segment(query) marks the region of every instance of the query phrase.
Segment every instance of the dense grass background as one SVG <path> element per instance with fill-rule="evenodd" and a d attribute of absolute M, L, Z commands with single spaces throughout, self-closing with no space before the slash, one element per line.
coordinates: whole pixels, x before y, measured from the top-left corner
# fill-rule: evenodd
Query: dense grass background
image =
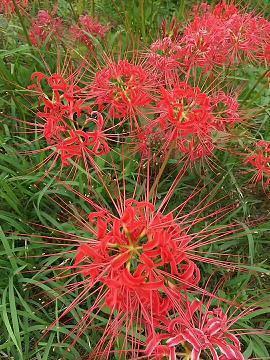
<path fill-rule="evenodd" d="M 46 65 L 53 71 L 57 65 L 54 47 L 49 52 L 46 48 L 36 49 L 28 45 L 25 31 L 29 26 L 31 17 L 14 15 L 9 19 L 0 14 L 0 216 L 0 358 L 9 360 L 84 359 L 98 338 L 98 331 L 91 329 L 81 337 L 77 346 L 67 350 L 68 344 L 62 341 L 83 313 L 83 309 L 79 306 L 47 335 L 42 338 L 43 332 L 76 296 L 64 294 L 64 280 L 49 282 L 50 278 L 57 277 L 57 271 L 44 271 L 52 265 L 61 264 L 66 256 L 55 242 L 48 243 L 46 236 L 62 236 L 56 230 L 72 233 L 77 229 L 71 220 L 72 216 L 59 205 L 59 196 L 72 204 L 72 210 L 86 214 L 88 210 L 83 200 L 65 189 L 50 176 L 39 182 L 45 170 L 32 171 L 44 158 L 44 154 L 26 155 L 21 153 L 26 147 L 36 149 L 41 145 L 34 142 L 34 135 L 25 136 L 25 125 L 14 119 L 31 120 L 38 106 L 37 99 L 30 96 L 27 86 L 34 71 L 46 71 Z M 230 201 L 239 203 L 239 207 L 224 219 L 224 224 L 233 218 L 242 223 L 246 235 L 240 241 L 236 239 L 227 244 L 217 245 L 216 250 L 226 252 L 229 246 L 234 246 L 234 254 L 248 257 L 250 272 L 229 274 L 225 272 L 227 280 L 221 291 L 230 299 L 240 294 L 239 301 L 245 301 L 248 296 L 259 297 L 266 305 L 269 286 L 270 266 L 266 254 L 270 253 L 269 237 L 270 225 L 269 217 L 270 199 L 262 189 L 247 182 L 248 178 L 235 156 L 220 154 L 223 175 L 223 179 L 217 179 L 205 168 L 203 180 L 206 191 L 210 191 L 213 181 L 218 184 L 220 195 L 230 193 Z M 59 0 L 58 14 L 67 22 L 74 21 L 85 11 L 100 18 L 102 22 L 112 24 L 112 31 L 105 45 L 113 54 L 126 53 L 135 48 L 143 49 L 156 38 L 162 19 L 170 20 L 174 16 L 183 21 L 187 20 L 194 1 L 160 0 L 113 0 L 71 1 Z M 261 76 L 265 69 L 249 66 L 229 76 L 244 89 L 239 100 L 252 112 L 256 108 L 255 125 L 251 131 L 253 137 L 270 139 L 270 90 Z M 244 336 L 246 348 L 245 356 L 260 359 L 270 359 L 270 340 L 268 335 Z M 266 307 L 243 321 L 243 327 L 261 327 L 270 331 L 270 309 Z M 203 170 L 198 166 L 181 184 L 174 196 L 182 200 L 195 186 Z M 248 2 L 241 1 L 241 6 L 261 12 L 266 18 L 270 13 L 269 0 L 255 0 Z M 33 17 L 41 9 L 53 9 L 55 1 L 31 1 L 30 13 Z M 84 174 L 80 173 L 73 185 L 83 193 L 88 192 Z M 159 195 L 165 194 L 170 179 L 164 177 L 159 186 Z M 265 218 L 254 228 L 250 230 L 245 221 Z M 133 161 L 129 160 L 126 165 L 131 180 L 135 172 Z M 100 187 L 96 186 L 93 191 L 96 196 L 108 200 Z M 73 51 L 79 59 L 85 55 L 85 49 L 79 47 Z M 106 323 L 106 316 L 99 318 L 100 325 Z M 211 268 L 205 265 L 206 276 L 212 272 Z M 173 163 L 171 163 L 171 177 L 175 176 Z M 55 255 L 43 256 L 51 253 Z"/>

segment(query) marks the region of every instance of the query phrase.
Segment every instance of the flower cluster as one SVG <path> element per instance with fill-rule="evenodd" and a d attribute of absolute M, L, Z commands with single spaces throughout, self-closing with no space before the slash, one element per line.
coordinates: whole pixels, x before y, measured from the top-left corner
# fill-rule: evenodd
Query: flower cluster
<path fill-rule="evenodd" d="M 189 69 L 196 67 L 200 67 L 206 70 L 210 70 L 215 66 L 229 65 L 237 64 L 246 59 L 253 62 L 269 62 L 270 22 L 259 16 L 249 13 L 243 13 L 233 5 L 222 2 L 213 8 L 204 3 L 194 9 L 195 16 L 193 20 L 186 28 L 182 29 L 183 35 L 176 37 L 166 37 L 152 44 L 149 59 L 151 64 L 158 70 L 162 70 L 182 67 Z"/>
<path fill-rule="evenodd" d="M 0 13 L 2 13 L 8 15 L 9 15 L 15 12 L 16 9 L 15 8 L 14 2 L 11 0 L 1 0 L 0 7 Z M 20 10 L 21 7 L 22 9 L 27 7 L 28 5 L 28 0 L 16 0 L 15 2 L 17 6 Z"/>
<path fill-rule="evenodd" d="M 238 338 L 233 332 L 232 326 L 235 321 L 233 317 L 229 319 L 227 314 L 223 312 L 221 308 L 208 309 L 204 310 L 202 301 L 194 300 L 181 305 L 186 307 L 182 309 L 181 315 L 172 319 L 163 320 L 162 328 L 167 330 L 158 335 L 156 330 L 148 339 L 146 351 L 147 355 L 155 355 L 154 359 L 163 359 L 164 355 L 172 359 L 177 359 L 176 352 L 176 348 L 182 347 L 181 355 L 193 360 L 197 360 L 201 359 L 201 355 L 207 350 L 209 350 L 214 360 L 245 360 L 241 350 L 241 345 Z"/>
<path fill-rule="evenodd" d="M 213 7 L 204 3 L 193 8 L 192 20 L 185 26 L 173 19 L 171 23 L 162 22 L 161 38 L 156 39 L 145 52 L 126 52 L 126 57 L 114 57 L 101 47 L 94 50 L 94 38 L 103 41 L 109 29 L 87 14 L 79 16 L 76 24 L 68 24 L 53 12 L 40 10 L 31 25 L 29 35 L 32 45 L 52 50 L 62 41 L 61 46 L 57 51 L 56 63 L 51 59 L 47 74 L 38 71 L 32 74 L 32 84 L 28 88 L 36 98 L 34 122 L 22 120 L 27 130 L 29 125 L 33 127 L 38 148 L 30 152 L 35 154 L 45 151 L 50 153 L 41 164 L 50 164 L 48 172 L 59 163 L 57 177 L 68 178 L 74 169 L 84 172 L 79 181 L 72 181 L 72 186 L 80 186 L 85 192 L 84 196 L 64 182 L 65 186 L 86 201 L 84 211 L 92 210 L 86 222 L 78 211 L 75 218 L 84 228 L 68 234 L 77 249 L 66 251 L 71 257 L 71 263 L 65 261 L 56 267 L 62 277 L 74 279 L 67 286 L 67 292 L 76 298 L 63 312 L 56 321 L 62 319 L 79 304 L 83 304 L 78 326 L 71 330 L 75 342 L 88 326 L 102 313 L 107 323 L 98 342 L 93 345 L 89 359 L 109 359 L 117 347 L 121 358 L 134 359 L 146 358 L 158 360 L 183 358 L 190 360 L 209 358 L 216 360 L 244 360 L 238 333 L 234 325 L 244 312 L 243 306 L 218 296 L 218 285 L 210 278 L 205 282 L 204 268 L 212 265 L 221 268 L 240 271 L 243 267 L 234 262 L 226 244 L 224 253 L 220 254 L 219 242 L 227 240 L 232 235 L 247 234 L 242 222 L 218 224 L 236 204 L 223 206 L 212 195 L 198 196 L 215 183 L 210 172 L 200 189 L 201 182 L 184 202 L 179 204 L 179 199 L 190 189 L 180 189 L 179 184 L 189 168 L 204 171 L 199 161 L 209 169 L 214 169 L 214 161 L 222 151 L 228 152 L 224 156 L 239 154 L 238 148 L 247 149 L 248 135 L 241 138 L 237 134 L 250 134 L 245 126 L 248 118 L 240 88 L 232 76 L 228 81 L 227 72 L 239 68 L 247 61 L 265 66 L 269 61 L 270 23 L 258 15 L 241 11 L 233 5 L 222 2 Z M 245 158 L 245 165 L 253 166 L 255 181 L 270 185 L 270 143 L 261 139 Z M 87 45 L 82 56 L 72 49 L 78 42 Z M 91 185 L 88 190 L 83 182 L 85 175 Z M 197 204 L 191 210 L 190 201 Z M 73 281 L 77 274 L 81 281 Z"/>
<path fill-rule="evenodd" d="M 78 86 L 72 76 L 66 80 L 59 74 L 53 74 L 48 77 L 41 73 L 34 73 L 32 78 L 37 80 L 37 84 L 32 86 L 39 95 L 40 101 L 44 106 L 42 111 L 38 112 L 37 116 L 44 121 L 40 126 L 43 130 L 43 135 L 51 149 L 59 155 L 63 166 L 69 165 L 69 159 L 75 158 L 77 159 L 91 157 L 108 153 L 109 149 L 104 132 L 104 121 L 101 114 L 92 110 L 90 106 L 84 103 L 81 97 L 83 89 Z M 42 80 L 46 80 L 52 92 L 50 100 L 44 92 L 41 84 Z"/>
<path fill-rule="evenodd" d="M 78 251 L 75 264 L 80 264 L 86 260 L 86 265 L 81 266 L 83 274 L 90 276 L 93 283 L 99 281 L 107 285 L 109 290 L 106 297 L 106 303 L 112 307 L 123 309 L 128 307 L 127 301 L 134 300 L 134 306 L 139 307 L 144 304 L 145 310 L 149 305 L 149 301 L 152 296 L 161 312 L 162 305 L 166 310 L 172 305 L 166 291 L 174 291 L 198 284 L 200 277 L 200 272 L 194 262 L 189 259 L 186 250 L 191 238 L 184 233 L 174 220 L 172 214 L 165 216 L 160 213 L 156 213 L 153 205 L 148 202 L 139 202 L 132 199 L 126 201 L 124 212 L 120 218 L 115 218 L 110 214 L 103 211 L 89 214 L 89 221 L 96 224 L 97 232 L 97 242 L 95 246 L 82 245 Z M 164 277 L 164 268 L 167 273 Z"/>
<path fill-rule="evenodd" d="M 127 135 L 123 141 L 131 138 L 137 152 L 144 158 L 153 156 L 157 153 L 165 156 L 171 148 L 176 159 L 191 163 L 197 160 L 207 160 L 215 156 L 216 150 L 228 151 L 234 139 L 234 128 L 244 121 L 238 100 L 239 93 L 234 89 L 221 86 L 219 76 L 221 70 L 210 71 L 215 66 L 237 66 L 246 60 L 266 62 L 269 43 L 269 22 L 261 17 L 251 13 L 245 13 L 235 7 L 223 2 L 213 7 L 203 4 L 194 8 L 194 19 L 184 28 L 174 18 L 169 26 L 164 22 L 162 26 L 162 38 L 155 41 L 147 52 L 136 59 L 123 59 L 116 61 L 107 55 L 103 56 L 102 63 L 98 63 L 97 70 L 93 71 L 85 83 L 84 93 L 76 92 L 76 104 L 87 101 L 93 109 L 97 110 L 110 121 L 111 129 L 117 130 L 117 136 L 122 133 Z M 77 24 L 70 27 L 74 37 L 91 48 L 93 44 L 90 35 L 103 38 L 109 27 L 102 25 L 88 15 L 81 15 Z M 43 41 L 49 34 L 44 30 L 51 27 L 50 34 L 57 34 L 61 21 L 41 11 L 40 18 L 44 20 L 35 22 L 41 32 L 33 30 L 33 38 L 38 37 Z"/>
<path fill-rule="evenodd" d="M 199 360 L 202 352 L 209 349 L 214 359 L 227 360 L 243 360 L 240 343 L 231 328 L 235 321 L 234 318 L 230 319 L 220 308 L 205 309 L 202 301 L 192 301 L 188 299 L 187 292 L 198 287 L 200 280 L 200 270 L 193 260 L 190 252 L 192 239 L 181 227 L 171 213 L 165 215 L 157 211 L 152 203 L 130 199 L 125 202 L 122 215 L 118 218 L 105 209 L 90 214 L 89 219 L 93 232 L 94 237 L 87 243 L 82 243 L 77 250 L 74 267 L 88 279 L 90 288 L 100 287 L 100 291 L 104 294 L 96 304 L 91 308 L 91 312 L 102 309 L 105 305 L 109 307 L 112 314 L 117 312 L 116 319 L 121 318 L 128 331 L 133 331 L 129 327 L 129 323 L 135 324 L 140 318 L 140 324 L 144 326 L 146 341 L 137 343 L 136 339 L 131 340 L 134 344 L 133 354 L 139 354 L 156 359 L 161 359 L 165 356 L 176 360 L 176 352 L 179 348 L 186 357 L 190 352 L 192 360 Z M 109 351 L 103 349 L 99 351 Z"/>
<path fill-rule="evenodd" d="M 153 81 L 149 73 L 140 65 L 133 64 L 132 62 L 126 60 L 122 60 L 117 63 L 113 62 L 107 67 L 96 73 L 95 77 L 91 86 L 90 93 L 89 95 L 95 99 L 95 102 L 98 106 L 100 111 L 108 110 L 108 114 L 113 118 L 123 119 L 134 121 L 137 126 L 138 124 L 136 118 L 140 113 L 140 109 L 149 105 L 151 101 L 151 97 L 150 92 Z"/>
<path fill-rule="evenodd" d="M 125 60 L 113 62 L 107 67 L 97 72 L 93 81 L 90 85 L 88 96 L 98 108 L 102 112 L 106 111 L 110 118 L 119 120 L 117 125 L 127 124 L 138 142 L 138 149 L 143 149 L 142 154 L 151 154 L 151 148 L 146 148 L 151 142 L 150 138 L 163 138 L 163 143 L 160 150 L 165 151 L 172 143 L 179 153 L 186 155 L 191 161 L 211 155 L 216 147 L 214 136 L 217 132 L 229 133 L 235 124 L 242 121 L 239 112 L 239 105 L 236 97 L 214 89 L 205 93 L 198 87 L 191 87 L 187 81 L 172 81 L 169 87 L 163 83 L 161 78 L 144 67 Z"/>
<path fill-rule="evenodd" d="M 44 10 L 40 10 L 37 15 L 37 17 L 33 21 L 29 33 L 29 37 L 32 44 L 39 47 L 46 43 L 50 38 L 55 39 L 60 38 L 63 33 L 63 25 L 62 20 L 58 17 L 51 15 L 48 11 Z"/>
<path fill-rule="evenodd" d="M 215 145 L 212 134 L 219 131 L 227 131 L 228 127 L 232 126 L 241 119 L 238 112 L 238 103 L 235 97 L 227 95 L 223 92 L 211 95 L 204 93 L 197 87 L 193 88 L 189 84 L 182 82 L 171 90 L 161 89 L 161 98 L 157 106 L 159 116 L 156 120 L 167 141 L 168 146 L 174 142 L 179 150 L 183 153 L 188 155 L 190 160 L 194 160 L 212 155 Z"/>
<path fill-rule="evenodd" d="M 55 9 L 51 14 L 46 10 L 40 10 L 37 15 L 32 21 L 31 27 L 29 31 L 29 37 L 33 45 L 37 47 L 41 47 L 45 42 L 49 44 L 54 40 L 58 42 L 63 39 L 64 34 L 68 32 L 68 39 L 71 40 L 80 42 L 86 45 L 89 49 L 93 49 L 93 42 L 91 37 L 104 38 L 106 33 L 109 29 L 109 26 L 101 25 L 98 21 L 86 14 L 79 17 L 77 24 L 71 24 L 68 28 L 60 17 L 55 15 Z"/>
<path fill-rule="evenodd" d="M 93 48 L 93 43 L 90 36 L 92 36 L 100 38 L 104 38 L 109 29 L 109 27 L 101 24 L 96 20 L 88 15 L 82 15 L 79 19 L 78 24 L 70 27 L 70 33 L 71 35 L 75 40 L 85 44 L 85 45 L 91 49 Z"/>
<path fill-rule="evenodd" d="M 270 141 L 260 140 L 255 144 L 255 148 L 254 149 L 246 158 L 245 163 L 250 165 L 254 168 L 255 173 L 253 178 L 255 182 L 262 182 L 265 188 L 266 187 L 270 184 Z"/>

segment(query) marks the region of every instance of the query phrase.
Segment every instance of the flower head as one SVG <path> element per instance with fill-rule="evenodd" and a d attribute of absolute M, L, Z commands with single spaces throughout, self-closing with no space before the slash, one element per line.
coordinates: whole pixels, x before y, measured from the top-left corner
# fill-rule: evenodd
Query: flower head
<path fill-rule="evenodd" d="M 96 20 L 90 16 L 86 14 L 87 15 L 81 15 L 79 19 L 78 24 L 76 25 L 71 26 L 70 31 L 70 33 L 74 39 L 83 43 L 92 50 L 93 44 L 93 43 L 91 39 L 88 35 L 89 34 L 92 36 L 100 38 L 104 38 L 110 27 L 103 25 Z"/>
<path fill-rule="evenodd" d="M 96 73 L 90 93 L 91 97 L 95 98 L 100 110 L 108 109 L 109 115 L 113 118 L 123 119 L 128 118 L 137 123 L 136 118 L 140 108 L 144 107 L 150 104 L 151 100 L 150 90 L 152 83 L 151 78 L 147 71 L 140 65 L 136 65 L 126 60 L 122 60 L 117 63 L 113 62 L 107 67 Z"/>
<path fill-rule="evenodd" d="M 38 46 L 42 46 L 49 38 L 54 37 L 60 37 L 63 31 L 63 27 L 62 20 L 58 17 L 51 15 L 48 11 L 44 10 L 40 10 L 37 15 L 37 16 L 32 22 L 29 34 L 30 39 L 33 45 Z"/>
<path fill-rule="evenodd" d="M 166 301 L 166 296 L 162 299 L 161 293 L 166 294 L 166 289 L 182 289 L 198 283 L 200 278 L 200 273 L 193 261 L 189 260 L 185 250 L 190 239 L 174 221 L 172 214 L 166 216 L 155 212 L 154 206 L 148 202 L 140 202 L 133 200 L 127 200 L 125 204 L 125 210 L 120 218 L 116 218 L 111 214 L 104 211 L 90 214 L 89 219 L 92 224 L 96 224 L 97 242 L 95 246 L 83 245 L 79 248 L 76 258 L 76 264 L 81 268 L 84 275 L 90 276 L 93 283 L 100 281 L 108 287 L 106 302 L 110 307 L 122 310 L 127 309 L 131 297 L 135 308 L 140 308 L 144 303 L 144 309 L 148 309 L 150 297 L 156 303 L 152 310 L 158 313 L 157 309 L 166 311 L 171 304 L 168 298 Z M 169 274 L 167 278 L 163 275 L 164 269 Z"/>
<path fill-rule="evenodd" d="M 1 0 L 0 7 L 0 13 L 5 13 L 3 14 L 9 15 L 15 12 L 15 8 L 14 4 L 12 0 Z M 28 4 L 28 0 L 17 0 L 15 1 L 19 9 L 20 8 L 26 8 Z"/>
<path fill-rule="evenodd" d="M 232 331 L 231 326 L 235 323 L 235 319 L 229 319 L 226 313 L 223 312 L 221 308 L 207 309 L 205 312 L 202 308 L 202 303 L 196 301 L 187 305 L 188 311 L 184 319 L 181 317 L 176 318 L 171 321 L 168 327 L 168 331 L 172 336 L 167 340 L 167 344 L 171 347 L 175 347 L 179 344 L 188 345 L 191 349 L 191 360 L 200 360 L 202 352 L 209 349 L 213 360 L 244 360 L 239 339 Z M 198 315 L 197 312 L 201 307 L 201 311 Z"/>
<path fill-rule="evenodd" d="M 270 141 L 260 140 L 255 144 L 255 148 L 246 158 L 245 163 L 251 165 L 253 168 L 255 172 L 254 178 L 255 182 L 259 182 L 261 181 L 266 188 L 270 183 Z"/>
<path fill-rule="evenodd" d="M 239 105 L 236 97 L 230 96 L 223 92 L 207 94 L 201 91 L 199 87 L 193 87 L 185 82 L 178 83 L 170 90 L 163 88 L 160 89 L 161 97 L 157 105 L 158 118 L 152 122 L 159 127 L 166 141 L 164 147 L 172 146 L 182 153 L 188 156 L 190 160 L 194 160 L 204 158 L 212 155 L 217 145 L 215 139 L 215 132 L 228 132 L 236 123 L 241 121 L 239 113 Z"/>
<path fill-rule="evenodd" d="M 151 67 L 156 71 L 165 76 L 165 81 L 168 82 L 171 78 L 173 79 L 176 75 L 175 71 L 181 66 L 181 60 L 183 51 L 181 47 L 177 42 L 172 40 L 171 37 L 165 37 L 158 40 L 151 45 L 149 53 L 147 55 L 148 62 Z"/>
<path fill-rule="evenodd" d="M 83 99 L 83 89 L 75 83 L 73 77 L 66 79 L 61 75 L 57 73 L 47 76 L 41 73 L 35 73 L 32 77 L 37 79 L 37 84 L 33 86 L 39 95 L 40 101 L 43 105 L 43 111 L 38 112 L 37 116 L 45 122 L 42 124 L 43 130 L 43 134 L 51 150 L 61 157 L 61 161 L 63 166 L 69 165 L 69 159 L 81 159 L 107 154 L 109 149 L 104 131 L 104 123 L 103 116 L 98 112 L 94 112 L 91 108 Z M 51 90 L 51 99 L 42 89 L 42 80 L 46 80 Z"/>

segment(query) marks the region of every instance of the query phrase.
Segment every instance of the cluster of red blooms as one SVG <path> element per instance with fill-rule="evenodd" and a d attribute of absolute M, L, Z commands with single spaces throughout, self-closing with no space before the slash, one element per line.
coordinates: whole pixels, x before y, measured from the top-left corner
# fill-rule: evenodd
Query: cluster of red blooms
<path fill-rule="evenodd" d="M 39 95 L 40 101 L 44 106 L 42 111 L 38 112 L 37 116 L 45 122 L 41 125 L 43 129 L 43 134 L 48 144 L 50 149 L 56 149 L 56 153 L 61 155 L 62 165 L 66 166 L 69 165 L 69 159 L 75 158 L 77 159 L 106 154 L 109 150 L 104 131 L 104 121 L 101 114 L 92 110 L 90 106 L 85 104 L 81 97 L 83 90 L 75 82 L 72 76 L 67 80 L 57 73 L 47 77 L 41 73 L 34 73 L 32 78 L 37 80 L 37 84 L 30 87 L 35 89 Z M 42 80 L 46 80 L 51 90 L 52 94 L 51 100 L 44 92 L 41 84 Z"/>
<path fill-rule="evenodd" d="M 252 153 L 248 155 L 245 162 L 250 165 L 252 165 L 253 169 L 255 170 L 254 181 L 257 182 L 262 182 L 265 187 L 269 186 L 270 182 L 270 141 L 261 140 L 256 143 L 255 148 L 252 152 Z"/>
<path fill-rule="evenodd" d="M 84 44 L 91 49 L 93 47 L 93 43 L 91 39 L 88 34 L 95 37 L 103 39 L 109 29 L 109 27 L 101 24 L 96 20 L 88 15 L 82 15 L 79 19 L 78 24 L 76 25 L 71 26 L 70 31 L 71 36 L 76 40 Z"/>
<path fill-rule="evenodd" d="M 162 154 L 172 148 L 177 158 L 192 161 L 213 156 L 216 149 L 224 150 L 233 128 L 243 120 L 239 110 L 239 105 L 236 94 L 220 90 L 218 84 L 203 73 L 199 78 L 193 70 L 199 67 L 209 70 L 216 65 L 224 65 L 237 64 L 245 58 L 260 61 L 269 61 L 266 55 L 269 44 L 270 23 L 259 16 L 238 10 L 234 5 L 223 2 L 212 8 L 204 3 L 194 9 L 195 16 L 192 22 L 184 29 L 174 20 L 168 30 L 163 23 L 163 37 L 151 45 L 150 50 L 140 61 L 124 60 L 115 61 L 105 57 L 106 65 L 96 72 L 92 81 L 87 81 L 83 95 L 78 88 L 68 88 L 69 95 L 62 89 L 61 99 L 68 103 L 71 92 L 75 97 L 74 106 L 82 106 L 86 99 L 92 107 L 113 121 L 112 127 L 122 133 L 130 134 L 142 156 L 150 156 L 157 152 Z M 62 21 L 57 17 L 51 16 L 45 11 L 40 11 L 32 26 L 30 37 L 34 44 L 43 43 L 49 35 L 58 36 L 63 30 Z M 77 25 L 71 26 L 71 31 L 76 39 L 91 47 L 92 41 L 88 34 L 102 38 L 109 29 L 87 15 L 81 15 Z M 71 133 L 64 132 L 61 124 L 53 127 L 53 131 L 60 132 L 62 141 L 64 133 L 68 144 L 73 143 L 92 144 L 93 139 L 85 134 Z M 82 153 L 70 147 L 62 152 L 66 154 L 62 160 L 67 165 L 65 158 L 69 158 L 68 151 L 72 151 L 70 158 Z M 101 155 L 109 151 L 103 136 Z M 47 132 L 51 125 L 46 116 L 45 136 L 48 141 Z M 73 113 L 81 117 L 81 108 Z M 101 132 L 102 123 L 97 131 Z M 43 95 L 44 103 L 48 100 Z M 69 114 L 64 115 L 70 119 Z"/>
<path fill-rule="evenodd" d="M 45 10 L 40 10 L 37 15 L 37 17 L 33 19 L 29 34 L 30 39 L 33 45 L 39 47 L 46 41 L 48 41 L 51 39 L 60 40 L 63 36 L 66 31 L 69 35 L 69 39 L 83 43 L 92 50 L 93 44 L 91 36 L 96 37 L 103 38 L 109 29 L 109 27 L 101 24 L 96 20 L 88 15 L 84 15 L 80 17 L 77 25 L 71 25 L 67 30 L 65 27 L 63 22 L 61 18 Z"/>
<path fill-rule="evenodd" d="M 7 14 L 5 15 L 9 15 L 15 12 L 15 8 L 14 3 L 12 0 L 1 0 L 0 5 L 0 13 Z M 26 8 L 28 4 L 28 0 L 16 0 L 15 2 L 18 8 Z"/>
<path fill-rule="evenodd" d="M 200 280 L 200 270 L 191 258 L 190 252 L 192 239 L 181 227 L 170 212 L 167 216 L 155 211 L 154 204 L 147 202 L 141 202 L 131 199 L 125 201 L 125 207 L 121 216 L 117 217 L 105 210 L 94 212 L 89 215 L 89 220 L 95 236 L 86 244 L 82 244 L 78 249 L 75 262 L 75 266 L 89 281 L 90 288 L 99 286 L 104 296 L 99 295 L 99 299 L 89 311 L 103 308 L 105 304 L 110 308 L 112 313 L 118 312 L 115 320 L 127 327 L 126 331 L 132 335 L 132 324 L 137 321 L 144 325 L 146 341 L 133 339 L 132 358 L 138 358 L 138 354 L 161 360 L 168 357 L 172 360 L 176 359 L 176 351 L 181 348 L 184 356 L 190 354 L 190 360 L 199 360 L 201 352 L 209 349 L 214 360 L 244 360 L 239 341 L 231 328 L 236 319 L 231 319 L 219 308 L 205 309 L 202 302 L 197 300 L 192 301 L 187 298 L 187 289 L 196 288 Z"/>
<path fill-rule="evenodd" d="M 96 73 L 95 77 L 91 85 L 90 96 L 95 99 L 95 103 L 99 106 L 100 111 L 108 110 L 108 114 L 113 118 L 124 119 L 134 121 L 138 127 L 137 116 L 143 113 L 139 110 L 151 103 L 151 87 L 153 87 L 153 79 L 149 73 L 140 65 L 136 65 L 126 60 L 122 60 L 117 63 L 113 62 L 107 67 Z"/>
<path fill-rule="evenodd" d="M 63 25 L 62 21 L 59 17 L 52 15 L 46 10 L 39 10 L 37 17 L 33 21 L 29 32 L 29 36 L 31 43 L 35 46 L 41 46 L 47 41 L 51 38 L 58 39 L 60 38 L 63 32 Z"/>
<path fill-rule="evenodd" d="M 215 145 L 212 134 L 219 131 L 225 132 L 241 120 L 239 113 L 239 106 L 236 96 L 231 96 L 221 91 L 210 94 L 203 93 L 199 87 L 192 87 L 186 82 L 179 82 L 171 83 L 169 89 L 163 84 L 159 78 L 142 65 L 138 65 L 126 60 L 122 60 L 118 62 L 113 62 L 107 67 L 97 72 L 89 90 L 88 97 L 93 99 L 101 112 L 106 111 L 111 118 L 119 120 L 118 125 L 126 122 L 135 133 L 139 144 L 138 148 L 142 150 L 144 154 L 150 154 L 149 140 L 154 138 L 163 139 L 162 149 L 166 150 L 172 143 L 177 150 L 186 155 L 192 160 L 212 155 Z"/>
<path fill-rule="evenodd" d="M 213 360 L 245 360 L 241 350 L 241 345 L 237 336 L 233 332 L 231 328 L 236 319 L 229 319 L 227 314 L 223 312 L 221 308 L 215 307 L 211 310 L 208 308 L 203 310 L 203 301 L 195 300 L 189 302 L 183 302 L 182 306 L 177 309 L 178 312 L 181 308 L 181 316 L 174 317 L 170 319 L 163 318 L 160 322 L 160 327 L 164 331 L 161 333 L 157 333 L 158 324 L 155 324 L 155 331 L 151 334 L 147 340 L 146 354 L 151 357 L 151 354 L 154 359 L 161 360 L 165 358 L 172 360 L 176 360 L 178 354 L 185 358 L 193 360 L 200 360 L 203 353 L 207 350 L 210 352 Z M 177 352 L 176 347 L 178 350 L 180 344 L 184 350 Z"/>
<path fill-rule="evenodd" d="M 80 70 L 65 78 L 60 72 L 47 76 L 40 72 L 32 74 L 36 83 L 31 87 L 39 97 L 42 108 L 36 115 L 43 122 L 38 125 L 47 144 L 45 150 L 50 150 L 60 158 L 62 166 L 68 166 L 73 160 L 93 163 L 93 157 L 109 154 L 109 149 L 106 132 L 117 131 L 117 141 L 130 145 L 130 139 L 135 139 L 137 148 L 141 155 L 150 159 L 155 152 L 161 152 L 169 157 L 173 153 L 178 160 L 187 159 L 193 161 L 213 156 L 216 149 L 222 149 L 222 144 L 217 141 L 219 134 L 228 138 L 233 128 L 242 121 L 237 95 L 224 87 L 220 91 L 220 84 L 215 67 L 237 65 L 246 59 L 261 62 L 269 62 L 270 23 L 259 16 L 240 12 L 235 6 L 222 3 L 212 8 L 205 3 L 195 8 L 195 18 L 183 29 L 175 20 L 168 31 L 163 23 L 163 37 L 154 42 L 145 56 L 136 60 L 114 60 L 104 56 L 106 66 L 94 63 L 97 69 L 91 81 L 82 77 Z M 202 231 L 197 238 L 190 230 L 199 217 L 194 221 L 183 223 L 171 212 L 165 215 L 149 201 L 126 200 L 116 209 L 118 214 L 105 210 L 100 205 L 92 206 L 97 210 L 89 215 L 89 227 L 92 237 L 85 242 L 80 242 L 73 265 L 67 269 L 74 269 L 85 278 L 87 285 L 84 294 L 93 291 L 96 295 L 84 321 L 88 324 L 100 310 L 110 308 L 110 317 L 102 338 L 95 349 L 97 358 L 109 358 L 114 341 L 118 341 L 121 330 L 126 329 L 125 349 L 130 359 L 146 358 L 160 360 L 167 358 L 174 360 L 179 356 L 192 360 L 199 360 L 206 354 L 217 360 L 244 360 L 237 332 L 233 328 L 238 318 L 230 316 L 219 307 L 205 303 L 205 296 L 212 295 L 199 288 L 201 273 L 198 261 L 225 266 L 226 262 L 200 257 L 198 248 L 223 238 L 224 233 Z M 32 24 L 30 39 L 35 46 L 39 46 L 52 36 L 61 37 L 65 28 L 64 21 L 42 9 Z M 91 36 L 103 39 L 109 29 L 87 15 L 81 15 L 76 25 L 71 25 L 69 32 L 73 40 L 81 42 L 91 49 L 93 45 Z M 256 181 L 267 179 L 266 184 L 270 184 L 270 143 L 261 140 L 245 161 L 257 170 Z M 81 67 L 84 73 L 88 70 L 84 63 Z M 122 185 L 117 181 L 119 193 Z M 201 300 L 196 299 L 195 295 L 202 296 Z"/>
<path fill-rule="evenodd" d="M 211 155 L 216 146 L 213 139 L 212 134 L 219 131 L 225 131 L 230 127 L 240 120 L 238 109 L 238 103 L 235 97 L 227 95 L 223 92 L 211 95 L 204 93 L 197 87 L 192 87 L 185 82 L 177 84 L 172 90 L 161 89 L 161 98 L 157 105 L 157 111 L 160 115 L 156 120 L 161 129 L 163 136 L 167 141 L 168 147 L 173 141 L 182 154 L 187 154 L 191 161 Z"/>
<path fill-rule="evenodd" d="M 182 30 L 182 35 L 175 37 L 175 31 L 168 36 L 163 38 L 152 44 L 149 55 L 149 63 L 158 71 L 162 71 L 170 78 L 173 74 L 172 70 L 179 69 L 190 69 L 193 67 L 201 67 L 206 70 L 210 70 L 215 66 L 230 65 L 238 63 L 246 58 L 251 61 L 265 62 L 269 63 L 270 22 L 261 17 L 254 14 L 241 12 L 232 4 L 227 4 L 223 2 L 213 8 L 204 3 L 194 9 L 195 15 L 194 19 L 187 27 Z"/>

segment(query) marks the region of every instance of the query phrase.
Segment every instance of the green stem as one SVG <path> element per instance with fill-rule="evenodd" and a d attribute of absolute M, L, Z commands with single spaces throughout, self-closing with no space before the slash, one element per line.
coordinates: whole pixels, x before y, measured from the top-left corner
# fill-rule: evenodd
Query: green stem
<path fill-rule="evenodd" d="M 268 70 L 265 70 L 257 80 L 253 87 L 251 88 L 245 96 L 243 100 L 244 101 L 245 101 L 249 98 L 250 94 L 254 91 L 260 82 L 266 75 L 270 70 L 270 69 L 266 69 Z"/>
<path fill-rule="evenodd" d="M 149 194 L 149 198 L 151 198 L 155 190 L 158 185 L 160 179 L 164 171 L 169 159 L 171 153 L 174 145 L 173 143 L 168 150 L 168 151 L 165 157 L 161 167 L 160 168 L 157 176 L 150 190 Z"/>
<path fill-rule="evenodd" d="M 30 47 L 31 49 L 32 47 L 32 45 L 29 37 L 28 32 L 26 28 L 22 17 L 20 11 L 16 2 L 16 0 L 12 0 L 15 10 L 16 13 L 22 26 L 24 34 L 28 43 Z"/>
<path fill-rule="evenodd" d="M 95 15 L 95 0 L 92 0 L 91 3 L 91 14 L 93 18 Z"/>
<path fill-rule="evenodd" d="M 144 0 L 140 0 L 139 3 L 140 10 L 141 26 L 141 32 L 143 40 L 145 39 L 145 22 L 144 5 Z"/>
<path fill-rule="evenodd" d="M 69 0 L 68 2 L 73 16 L 75 21 L 79 20 L 78 19 L 78 16 L 75 11 L 71 1 Z"/>
<path fill-rule="evenodd" d="M 179 5 L 178 16 L 180 19 L 184 19 L 185 4 L 185 0 L 181 0 Z"/>

